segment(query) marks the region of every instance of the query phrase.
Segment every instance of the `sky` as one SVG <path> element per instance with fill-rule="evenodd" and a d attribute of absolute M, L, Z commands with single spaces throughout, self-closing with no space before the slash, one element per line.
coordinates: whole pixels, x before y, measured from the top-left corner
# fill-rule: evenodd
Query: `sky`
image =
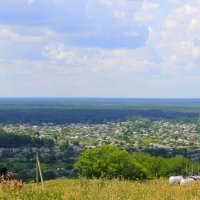
<path fill-rule="evenodd" d="M 200 98 L 199 88 L 200 78 L 200 0 L 194 0 L 14 0 L 10 1 L 0 0 L 0 97 L 77 97 L 156 98 Z"/>

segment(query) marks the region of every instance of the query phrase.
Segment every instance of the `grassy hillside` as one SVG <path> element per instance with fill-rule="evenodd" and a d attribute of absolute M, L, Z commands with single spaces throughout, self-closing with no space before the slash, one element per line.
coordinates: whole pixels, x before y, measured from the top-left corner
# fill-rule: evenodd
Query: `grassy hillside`
<path fill-rule="evenodd" d="M 169 185 L 167 180 L 158 180 L 143 182 L 122 181 L 116 180 L 92 180 L 79 179 L 75 180 L 59 180 L 49 181 L 45 182 L 45 187 L 44 191 L 39 187 L 29 184 L 25 185 L 22 190 L 9 189 L 1 186 L 0 193 L 0 199 L 11 200 L 48 200 L 62 200 L 66 199 L 75 200 L 84 200 L 88 199 L 95 200 L 121 200 L 119 199 L 125 200 L 127 199 L 134 200 L 195 200 L 200 199 L 200 182 L 195 182 L 194 184 L 186 186 L 173 185 Z"/>

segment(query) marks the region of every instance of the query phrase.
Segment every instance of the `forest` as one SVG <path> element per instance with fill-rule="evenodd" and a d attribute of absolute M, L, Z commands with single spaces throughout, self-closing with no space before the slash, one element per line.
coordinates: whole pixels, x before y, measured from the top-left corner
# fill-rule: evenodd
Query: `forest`
<path fill-rule="evenodd" d="M 35 138 L 25 135 L 18 135 L 10 133 L 8 134 L 6 133 L 2 130 L 0 130 L 0 147 L 3 148 L 16 148 L 24 146 L 29 147 L 43 147 L 41 146 L 48 147 L 53 147 L 54 145 L 54 141 L 50 139 L 43 139 Z"/>
<path fill-rule="evenodd" d="M 50 123 L 58 124 L 81 123 L 104 123 L 108 121 L 120 121 L 132 118 L 143 117 L 153 119 L 167 119 L 178 120 L 195 121 L 198 119 L 200 111 L 200 99 L 96 99 L 78 98 L 74 99 L 52 98 L 6 98 L 4 99 L 0 99 L 0 123 L 8 124 L 21 123 L 35 124 Z"/>

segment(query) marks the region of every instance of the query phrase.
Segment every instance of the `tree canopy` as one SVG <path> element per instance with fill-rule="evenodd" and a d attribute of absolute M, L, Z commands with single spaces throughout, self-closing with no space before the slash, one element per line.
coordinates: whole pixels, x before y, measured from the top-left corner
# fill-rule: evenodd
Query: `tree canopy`
<path fill-rule="evenodd" d="M 89 178 L 95 177 L 98 178 L 103 177 L 112 178 L 116 178 L 118 177 L 131 179 L 138 178 L 143 178 L 147 177 L 147 170 L 139 163 L 135 160 L 131 158 L 127 151 L 123 150 L 119 150 L 117 147 L 109 145 L 104 145 L 104 146 L 92 149 L 88 149 L 83 152 L 79 160 L 75 165 L 75 169 L 78 169 L 80 174 Z"/>
<path fill-rule="evenodd" d="M 191 163 L 188 159 L 184 158 L 175 157 L 171 158 L 166 158 L 152 156 L 149 154 L 138 152 L 130 154 L 124 150 L 119 150 L 117 147 L 109 145 L 104 145 L 104 146 L 91 149 L 87 149 L 82 153 L 78 162 L 74 166 L 79 172 L 83 176 L 89 178 L 98 178 L 102 177 L 111 178 L 137 179 L 144 179 L 148 178 L 161 177 L 175 175 L 186 175 L 187 173 L 186 169 L 191 167 Z"/>

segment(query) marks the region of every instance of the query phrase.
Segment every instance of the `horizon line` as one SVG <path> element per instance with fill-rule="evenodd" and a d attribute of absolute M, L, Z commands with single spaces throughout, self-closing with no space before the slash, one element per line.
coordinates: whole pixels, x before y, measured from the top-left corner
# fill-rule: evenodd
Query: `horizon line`
<path fill-rule="evenodd" d="M 200 99 L 200 97 L 51 97 L 53 96 L 45 97 L 39 96 L 37 97 L 0 97 L 0 99 L 139 99 L 137 100 L 142 99 Z"/>

